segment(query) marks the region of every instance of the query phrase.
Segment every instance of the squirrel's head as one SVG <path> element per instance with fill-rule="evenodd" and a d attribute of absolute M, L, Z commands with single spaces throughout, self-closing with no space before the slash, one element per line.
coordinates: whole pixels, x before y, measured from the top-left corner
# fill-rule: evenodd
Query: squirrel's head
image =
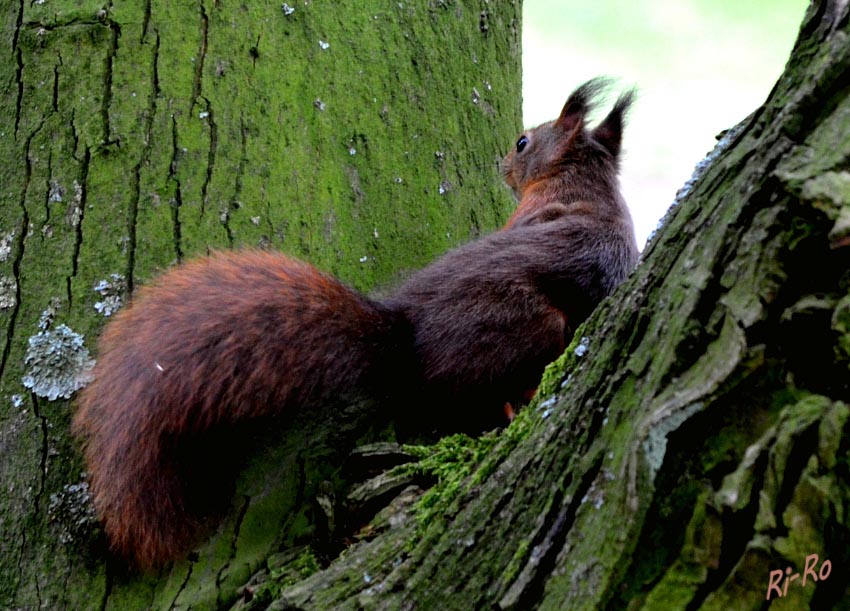
<path fill-rule="evenodd" d="M 595 78 L 583 84 L 569 96 L 558 118 L 523 132 L 519 137 L 514 147 L 503 160 L 502 169 L 505 180 L 519 200 L 531 189 L 543 181 L 556 178 L 561 182 L 572 181 L 590 184 L 609 178 L 616 178 L 621 147 L 622 134 L 627 113 L 634 99 L 634 91 L 629 91 L 621 95 L 608 115 L 594 129 L 587 129 L 586 116 L 597 104 L 600 96 L 610 83 L 606 78 Z"/>

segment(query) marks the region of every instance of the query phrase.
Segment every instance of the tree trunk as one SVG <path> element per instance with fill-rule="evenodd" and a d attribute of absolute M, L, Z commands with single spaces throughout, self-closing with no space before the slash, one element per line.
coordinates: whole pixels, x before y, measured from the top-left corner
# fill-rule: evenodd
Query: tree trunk
<path fill-rule="evenodd" d="M 850 491 L 848 401 L 850 397 L 850 118 L 850 17 L 846 0 L 815 0 L 808 10 L 788 66 L 763 107 L 725 135 L 688 184 L 630 280 L 590 318 L 560 361 L 547 371 L 536 401 L 500 437 L 479 463 L 467 458 L 493 442 L 469 442 L 465 456 L 454 439 L 436 464 L 446 476 L 408 520 L 400 519 L 371 541 L 359 543 L 327 569 L 274 594 L 273 609 L 661 609 L 668 610 L 847 609 L 850 604 Z"/>
<path fill-rule="evenodd" d="M 418 268 L 450 246 L 497 227 L 512 209 L 511 197 L 498 176 L 498 161 L 520 126 L 520 1 L 494 3 L 452 0 L 423 3 L 299 2 L 96 2 L 22 1 L 3 8 L 6 57 L 0 68 L 5 87 L 0 106 L 0 318 L 4 333 L 0 384 L 0 608 L 76 609 L 209 608 L 231 605 L 240 586 L 281 546 L 327 540 L 333 518 L 320 507 L 342 484 L 340 465 L 358 440 L 382 438 L 386 420 L 376 419 L 371 406 L 328 408 L 294 421 L 248 463 L 236 487 L 232 509 L 194 556 L 158 574 L 139 575 L 109 557 L 94 524 L 78 450 L 68 433 L 73 394 L 87 379 L 103 319 L 125 302 L 133 288 L 173 263 L 215 249 L 251 246 L 280 249 L 307 259 L 363 290 L 389 281 L 401 270 Z"/>

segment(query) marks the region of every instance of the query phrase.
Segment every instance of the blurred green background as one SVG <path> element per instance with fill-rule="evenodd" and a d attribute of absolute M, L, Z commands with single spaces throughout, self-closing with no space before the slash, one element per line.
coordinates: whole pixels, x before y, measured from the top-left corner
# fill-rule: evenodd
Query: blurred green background
<path fill-rule="evenodd" d="M 698 161 L 713 147 L 717 133 L 738 123 L 765 100 L 785 64 L 809 0 L 649 0 L 642 2 L 618 0 L 524 0 L 523 61 L 523 122 L 529 127 L 554 118 L 575 86 L 596 75 L 616 77 L 620 87 L 637 86 L 638 99 L 625 134 L 622 179 L 624 193 L 634 216 L 638 243 L 641 248 Z"/>

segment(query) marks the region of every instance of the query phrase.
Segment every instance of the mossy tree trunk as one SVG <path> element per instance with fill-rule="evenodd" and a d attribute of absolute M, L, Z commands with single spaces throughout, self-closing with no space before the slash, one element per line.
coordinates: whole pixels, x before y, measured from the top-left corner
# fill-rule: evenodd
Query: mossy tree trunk
<path fill-rule="evenodd" d="M 0 400 L 0 608 L 206 608 L 230 604 L 237 589 L 279 545 L 310 537 L 318 527 L 312 519 L 316 486 L 335 479 L 341 460 L 358 439 L 375 438 L 368 421 L 355 409 L 332 414 L 327 425 L 316 415 L 276 450 L 248 469 L 229 516 L 197 555 L 157 575 L 138 575 L 107 559 L 101 539 L 90 537 L 93 523 L 78 451 L 68 433 L 73 393 L 86 380 L 103 320 L 139 285 L 167 266 L 213 249 L 266 246 L 304 257 L 363 290 L 392 280 L 399 271 L 419 267 L 452 245 L 499 226 L 513 207 L 507 190 L 500 185 L 497 162 L 520 126 L 520 2 L 459 1 L 409 2 L 289 2 L 24 0 L 3 5 L 0 108 L 0 325 L 3 329 Z"/>
<path fill-rule="evenodd" d="M 629 281 L 591 317 L 563 358 L 547 371 L 536 402 L 501 435 L 470 474 L 446 478 L 418 509 L 418 519 L 402 520 L 374 539 L 357 545 L 329 568 L 277 593 L 276 609 L 647 609 L 670 610 L 847 609 L 850 605 L 850 415 L 850 43 L 850 4 L 841 0 L 813 0 L 787 67 L 765 104 L 724 137 L 684 190 Z M 453 472 L 446 459 L 442 472 Z"/>

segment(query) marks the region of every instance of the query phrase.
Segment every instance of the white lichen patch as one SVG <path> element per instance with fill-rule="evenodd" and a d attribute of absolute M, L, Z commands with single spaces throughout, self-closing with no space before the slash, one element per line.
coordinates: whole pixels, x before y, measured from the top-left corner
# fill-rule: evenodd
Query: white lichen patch
<path fill-rule="evenodd" d="M 24 361 L 26 373 L 22 380 L 23 385 L 34 392 L 38 396 L 53 400 L 60 398 L 70 398 L 73 393 L 86 385 L 92 378 L 92 370 L 95 363 L 84 343 L 84 337 L 70 329 L 67 325 L 62 324 L 54 329 L 41 331 L 30 338 Z"/>
<path fill-rule="evenodd" d="M 123 275 L 113 273 L 110 276 L 111 280 L 101 280 L 95 285 L 93 290 L 97 292 L 102 298 L 94 304 L 94 308 L 102 315 L 108 317 L 118 310 L 123 304 L 123 298 L 127 288 L 125 279 Z"/>
<path fill-rule="evenodd" d="M 557 403 L 558 397 L 556 396 L 552 396 L 541 402 L 538 407 L 540 409 L 545 409 L 553 406 Z"/>
<path fill-rule="evenodd" d="M 41 330 L 46 330 L 50 327 L 61 304 L 60 300 L 54 296 L 51 300 L 47 308 L 42 313 L 39 320 L 38 327 Z"/>
<path fill-rule="evenodd" d="M 0 262 L 4 262 L 7 261 L 12 251 L 12 241 L 14 237 L 14 231 L 11 231 L 0 234 Z"/>
<path fill-rule="evenodd" d="M 574 355 L 580 358 L 584 356 L 587 352 L 589 348 L 589 338 L 585 336 L 581 338 L 579 344 L 574 350 Z"/>
<path fill-rule="evenodd" d="M 50 202 L 62 202 L 65 190 L 59 182 L 55 180 L 51 180 L 49 188 L 48 198 Z"/>
<path fill-rule="evenodd" d="M 8 276 L 0 276 L 0 310 L 3 310 L 13 308 L 17 302 L 17 285 L 14 277 Z"/>
<path fill-rule="evenodd" d="M 63 544 L 67 545 L 84 539 L 86 534 L 97 524 L 97 517 L 91 499 L 89 484 L 84 481 L 77 484 L 66 484 L 61 491 L 50 495 L 48 510 L 48 519 L 54 529 L 58 529 L 58 538 Z"/>
<path fill-rule="evenodd" d="M 83 191 L 82 186 L 75 180 L 73 183 L 74 196 L 71 201 L 68 213 L 68 221 L 71 226 L 75 228 L 79 227 L 83 213 L 82 207 Z"/>
<path fill-rule="evenodd" d="M 538 411 L 541 411 L 541 419 L 546 419 L 550 417 L 557 402 L 559 398 L 557 395 L 555 395 L 541 402 L 537 407 Z"/>

